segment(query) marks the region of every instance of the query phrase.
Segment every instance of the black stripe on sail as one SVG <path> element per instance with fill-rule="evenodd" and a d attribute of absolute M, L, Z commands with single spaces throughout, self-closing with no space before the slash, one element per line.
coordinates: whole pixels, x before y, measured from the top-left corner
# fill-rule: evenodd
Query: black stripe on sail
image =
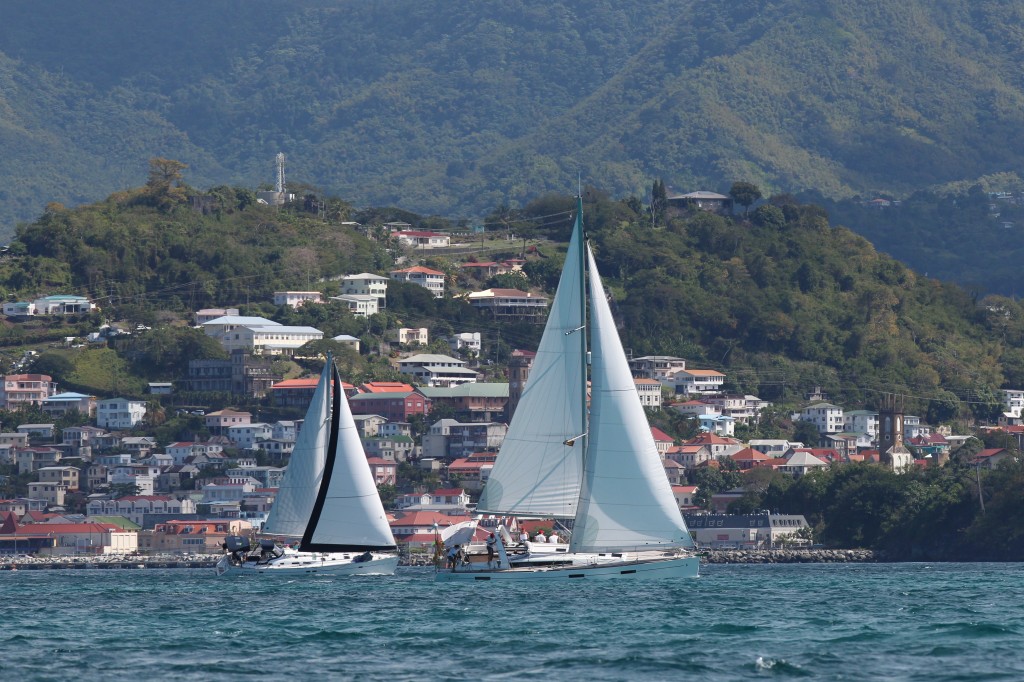
<path fill-rule="evenodd" d="M 332 478 L 335 461 L 339 430 L 341 387 L 340 375 L 333 360 L 333 356 L 328 356 L 328 361 L 331 365 L 330 381 L 331 385 L 331 405 L 330 428 L 324 472 L 313 509 L 300 544 L 300 551 L 333 551 L 333 549 L 326 549 L 322 546 L 313 546 L 312 537 L 321 517 Z"/>

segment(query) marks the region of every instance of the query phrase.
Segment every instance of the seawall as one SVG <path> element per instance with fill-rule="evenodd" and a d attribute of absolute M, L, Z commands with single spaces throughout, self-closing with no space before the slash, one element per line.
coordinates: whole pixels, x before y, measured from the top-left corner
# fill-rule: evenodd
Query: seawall
<path fill-rule="evenodd" d="M 738 550 L 706 550 L 702 555 L 702 562 L 712 564 L 752 564 L 775 563 L 861 563 L 878 561 L 879 557 L 873 550 L 861 549 L 840 550 L 836 549 L 783 549 L 761 550 Z"/>

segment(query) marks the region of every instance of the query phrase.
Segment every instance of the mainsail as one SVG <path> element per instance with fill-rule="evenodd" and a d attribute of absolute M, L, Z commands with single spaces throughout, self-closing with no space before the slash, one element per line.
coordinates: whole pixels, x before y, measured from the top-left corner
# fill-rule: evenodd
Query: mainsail
<path fill-rule="evenodd" d="M 344 551 L 395 550 L 396 545 L 358 434 L 347 400 L 341 387 L 342 383 L 333 360 L 329 360 L 333 378 L 330 427 L 327 445 L 328 454 L 323 473 L 323 483 L 319 490 L 299 550 L 333 552 Z"/>
<path fill-rule="evenodd" d="M 570 552 L 587 552 L 647 548 L 654 546 L 692 546 L 692 542 L 664 471 L 623 350 L 593 256 L 588 246 L 587 253 L 590 293 L 590 324 L 592 351 L 591 379 L 592 383 L 589 435 L 581 497 L 573 528 Z"/>
<path fill-rule="evenodd" d="M 585 448 L 585 363 L 586 351 L 582 224 L 582 213 L 578 210 L 563 270 L 530 375 L 487 483 L 476 508 L 481 512 L 572 518 L 575 514 L 581 482 L 583 453 Z"/>
<path fill-rule="evenodd" d="M 275 499 L 262 530 L 265 534 L 301 538 L 305 532 L 320 487 L 326 460 L 331 415 L 329 407 L 330 367 L 326 365 L 317 385 Z"/>

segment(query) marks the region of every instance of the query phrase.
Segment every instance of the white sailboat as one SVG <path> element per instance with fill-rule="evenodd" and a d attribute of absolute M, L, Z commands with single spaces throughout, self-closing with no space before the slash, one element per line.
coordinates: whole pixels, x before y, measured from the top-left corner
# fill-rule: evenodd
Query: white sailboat
<path fill-rule="evenodd" d="M 478 512 L 527 516 L 551 516 L 573 519 L 571 541 L 562 551 L 512 553 L 499 536 L 495 558 L 490 561 L 457 560 L 435 574 L 438 581 L 475 580 L 557 580 L 581 578 L 615 578 L 696 577 L 700 561 L 666 477 L 621 344 L 595 262 L 583 236 L 582 200 L 578 199 L 576 218 L 563 272 L 527 385 L 478 505 Z M 588 356 L 590 360 L 591 404 L 588 415 L 586 397 Z M 590 319 L 588 325 L 586 298 L 589 281 Z M 587 330 L 594 346 L 588 354 Z"/>
<path fill-rule="evenodd" d="M 260 539 L 258 548 L 252 549 L 248 537 L 232 536 L 227 538 L 225 555 L 216 566 L 217 575 L 236 572 L 282 575 L 307 574 L 349 575 L 356 574 L 393 574 L 398 564 L 397 548 L 374 481 L 333 359 L 329 357 L 315 390 L 278 493 L 262 531 L 262 535 L 289 539 L 284 547 L 269 539 Z"/>

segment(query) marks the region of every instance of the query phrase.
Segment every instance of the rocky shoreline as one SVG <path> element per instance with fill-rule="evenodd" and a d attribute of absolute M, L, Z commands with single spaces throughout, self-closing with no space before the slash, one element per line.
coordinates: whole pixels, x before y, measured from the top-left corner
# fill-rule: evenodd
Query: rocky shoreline
<path fill-rule="evenodd" d="M 708 550 L 702 553 L 702 562 L 710 564 L 755 564 L 778 563 L 866 563 L 880 561 L 879 556 L 873 550 L 861 549 L 842 550 L 838 549 L 793 549 L 747 550 Z"/>
<path fill-rule="evenodd" d="M 197 568 L 212 568 L 221 555 L 166 555 L 128 555 L 48 557 L 25 556 L 11 557 L 0 557 L 0 570 L 91 569 Z M 880 557 L 872 550 L 796 549 L 738 550 L 706 550 L 701 553 L 702 563 L 713 564 L 833 563 L 866 563 L 880 561 Z M 401 556 L 400 566 L 431 566 L 431 556 L 423 554 Z"/>

